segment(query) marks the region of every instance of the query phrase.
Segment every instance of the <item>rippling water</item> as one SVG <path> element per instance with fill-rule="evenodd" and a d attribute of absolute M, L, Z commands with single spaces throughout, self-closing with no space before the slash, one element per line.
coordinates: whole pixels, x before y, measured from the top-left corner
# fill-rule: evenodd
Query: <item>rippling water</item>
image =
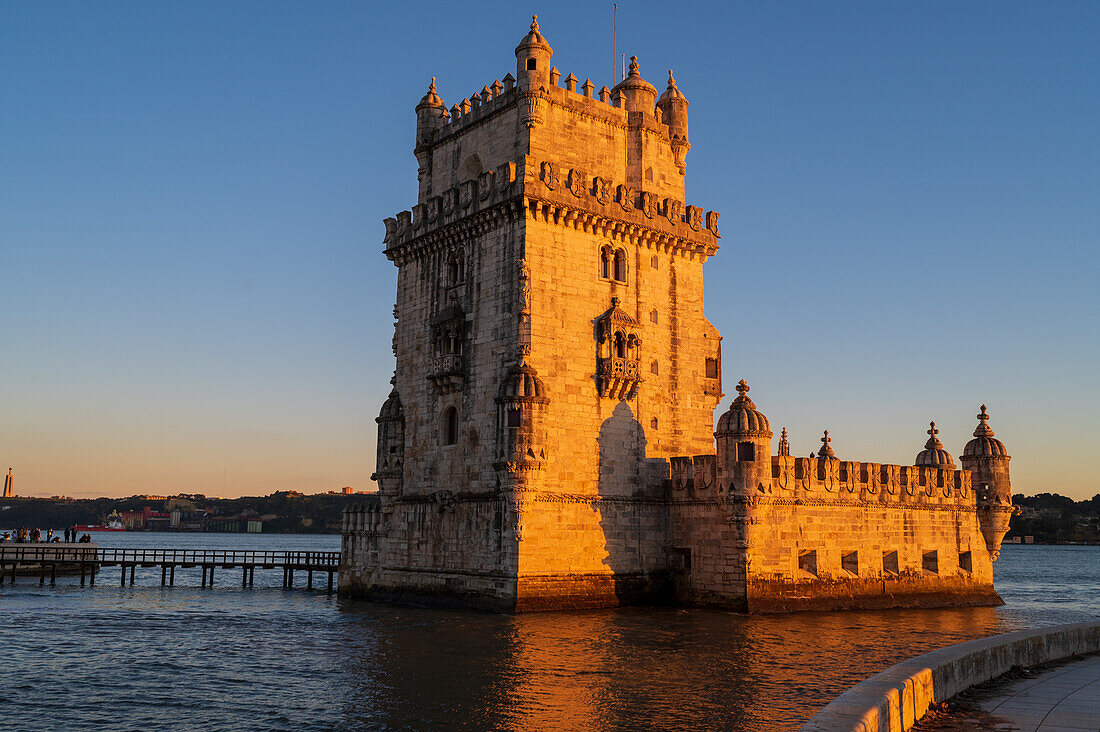
<path fill-rule="evenodd" d="M 395 729 L 723 729 L 759 732 L 797 729 L 814 711 L 856 681 L 902 659 L 947 644 L 1016 629 L 1096 618 L 1100 613 L 1100 547 L 1006 546 L 996 566 L 997 587 L 1008 604 L 1001 608 L 810 613 L 782 616 L 750 616 L 716 611 L 649 608 L 513 616 L 403 608 L 342 600 L 321 590 L 281 589 L 281 571 L 256 572 L 256 587 L 241 590 L 238 572 L 220 571 L 214 589 L 199 589 L 199 570 L 177 570 L 176 587 L 160 588 L 159 569 L 138 569 L 136 586 L 119 588 L 116 569 L 103 572 L 94 588 L 80 588 L 75 578 L 59 579 L 58 587 L 41 587 L 30 577 L 0 588 L 0 722 L 5 728 L 266 730 Z M 215 548 L 339 549 L 339 536 L 99 534 L 100 546 L 199 546 Z"/>

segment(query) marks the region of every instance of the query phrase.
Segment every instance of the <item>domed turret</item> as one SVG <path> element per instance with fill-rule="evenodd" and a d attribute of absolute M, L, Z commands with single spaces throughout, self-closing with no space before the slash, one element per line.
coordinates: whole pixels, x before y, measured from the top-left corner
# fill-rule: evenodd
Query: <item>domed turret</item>
<path fill-rule="evenodd" d="M 723 483 L 727 485 L 729 491 L 749 495 L 761 491 L 770 490 L 771 472 L 771 456 L 770 452 L 772 433 L 768 420 L 748 396 L 749 386 L 743 378 L 736 386 L 739 396 L 735 398 L 728 411 L 720 417 L 715 434 L 717 442 L 717 460 Z"/>
<path fill-rule="evenodd" d="M 661 109 L 663 122 L 669 126 L 670 140 L 676 162 L 680 168 L 681 175 L 686 172 L 686 154 L 690 149 L 687 108 L 689 103 L 677 86 L 671 69 L 669 71 L 668 86 L 655 105 Z"/>
<path fill-rule="evenodd" d="M 619 107 L 625 108 L 629 112 L 642 112 L 648 114 L 653 114 L 657 92 L 654 86 L 641 77 L 636 56 L 632 56 L 628 76 L 612 89 L 612 98 L 616 100 Z"/>
<path fill-rule="evenodd" d="M 540 469 L 545 458 L 545 443 L 544 412 L 549 401 L 546 388 L 535 369 L 525 362 L 521 361 L 511 367 L 501 380 L 496 399 L 498 406 L 498 455 L 497 470 L 514 475 Z"/>
<path fill-rule="evenodd" d="M 979 523 L 991 557 L 994 561 L 998 558 L 1002 537 L 1008 532 L 1010 519 L 1016 510 L 1013 506 L 1009 469 L 1010 458 L 1003 443 L 994 437 L 994 431 L 989 427 L 986 406 L 982 405 L 977 416 L 979 423 L 973 434 L 974 438 L 967 443 L 960 459 L 963 468 L 972 472 L 978 507 Z"/>
<path fill-rule="evenodd" d="M 736 386 L 739 395 L 732 403 L 728 411 L 719 418 L 715 437 L 730 436 L 736 438 L 747 438 L 763 436 L 771 437 L 770 424 L 765 415 L 757 410 L 756 406 L 746 393 L 751 389 L 743 378 Z"/>
<path fill-rule="evenodd" d="M 379 423 L 404 421 L 403 406 L 398 391 L 394 387 L 382 406 L 379 415 L 375 420 Z"/>
<path fill-rule="evenodd" d="M 1003 443 L 994 437 L 995 433 L 988 424 L 989 417 L 986 406 L 982 404 L 978 415 L 979 423 L 973 434 L 974 438 L 967 443 L 963 452 L 964 457 L 1007 457 L 1007 452 Z"/>
<path fill-rule="evenodd" d="M 376 420 L 378 424 L 377 441 L 376 471 L 371 477 L 378 482 L 380 491 L 388 495 L 400 492 L 403 475 L 404 426 L 405 420 L 402 402 L 395 386 L 384 403 Z"/>
<path fill-rule="evenodd" d="M 533 15 L 529 33 L 523 38 L 514 51 L 517 58 L 517 83 L 520 87 L 527 86 L 537 88 L 541 86 L 548 86 L 553 50 L 539 31 L 538 19 L 537 15 Z"/>
<path fill-rule="evenodd" d="M 929 438 L 925 445 L 925 449 L 917 454 L 914 464 L 921 467 L 928 467 L 954 469 L 955 466 L 952 457 L 944 448 L 937 436 L 938 432 L 934 421 L 930 423 L 930 428 L 927 432 Z"/>

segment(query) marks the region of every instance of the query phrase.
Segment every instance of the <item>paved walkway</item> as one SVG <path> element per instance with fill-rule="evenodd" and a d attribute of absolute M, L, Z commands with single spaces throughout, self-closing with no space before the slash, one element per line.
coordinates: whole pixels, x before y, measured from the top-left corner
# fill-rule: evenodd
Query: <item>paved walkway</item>
<path fill-rule="evenodd" d="M 1100 655 L 1095 654 L 1083 659 L 1058 666 L 1031 678 L 1008 682 L 1004 686 L 991 690 L 977 701 L 977 706 L 995 718 L 994 729 L 1026 732 L 1100 732 Z"/>

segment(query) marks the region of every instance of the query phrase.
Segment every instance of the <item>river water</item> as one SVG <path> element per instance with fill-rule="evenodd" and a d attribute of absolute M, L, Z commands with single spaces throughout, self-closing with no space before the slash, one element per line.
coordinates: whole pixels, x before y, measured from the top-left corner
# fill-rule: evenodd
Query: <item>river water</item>
<path fill-rule="evenodd" d="M 118 587 L 118 568 L 105 570 L 94 587 L 79 588 L 77 578 L 59 578 L 57 587 L 41 587 L 30 577 L 0 588 L 0 724 L 8 729 L 123 730 L 240 730 L 451 729 L 554 730 L 717 729 L 759 732 L 795 730 L 816 710 L 852 684 L 900 660 L 951 643 L 1024 628 L 1094 619 L 1100 616 L 1100 547 L 1007 546 L 996 565 L 996 586 L 1008 605 L 998 608 L 808 613 L 780 616 L 752 616 L 709 610 L 647 608 L 513 616 L 396 607 L 340 599 L 321 590 L 281 588 L 282 571 L 256 571 L 254 588 L 241 589 L 239 571 L 220 571 L 214 589 L 199 588 L 199 570 L 177 570 L 175 587 L 159 587 L 159 569 L 138 569 L 136 586 Z M 175 534 L 97 534 L 100 546 L 339 550 L 339 536 Z"/>

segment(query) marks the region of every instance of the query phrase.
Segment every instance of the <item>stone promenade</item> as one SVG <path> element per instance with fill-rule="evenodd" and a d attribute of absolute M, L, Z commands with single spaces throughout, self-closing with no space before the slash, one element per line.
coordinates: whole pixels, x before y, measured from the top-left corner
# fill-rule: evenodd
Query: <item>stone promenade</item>
<path fill-rule="evenodd" d="M 1012 681 L 987 691 L 976 704 L 993 718 L 993 729 L 1027 732 L 1100 732 L 1100 653 L 1050 669 L 1031 678 Z"/>

